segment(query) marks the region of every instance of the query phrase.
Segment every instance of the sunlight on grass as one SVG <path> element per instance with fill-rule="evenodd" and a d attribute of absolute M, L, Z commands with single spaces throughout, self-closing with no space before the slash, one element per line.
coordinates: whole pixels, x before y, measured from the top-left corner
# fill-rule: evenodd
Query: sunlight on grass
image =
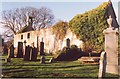
<path fill-rule="evenodd" d="M 45 64 L 40 64 L 40 55 L 38 58 L 39 60 L 35 62 L 33 61 L 23 61 L 23 59 L 21 58 L 14 58 L 10 59 L 13 61 L 6 63 L 4 60 L 2 63 L 3 66 L 2 67 L 3 72 L 2 73 L 4 78 L 14 78 L 12 77 L 17 78 L 80 78 L 82 77 L 87 78 L 91 77 L 93 78 L 98 76 L 98 65 L 88 64 L 83 64 L 79 61 L 78 60 L 76 61 L 66 62 L 68 61 L 60 62 L 48 63 L 49 60 L 52 56 L 46 56 L 45 59 L 46 57 L 46 61 L 47 63 Z M 109 74 L 107 74 L 107 77 L 117 77 L 117 75 Z M 3 56 L 4 59 L 7 56 Z"/>

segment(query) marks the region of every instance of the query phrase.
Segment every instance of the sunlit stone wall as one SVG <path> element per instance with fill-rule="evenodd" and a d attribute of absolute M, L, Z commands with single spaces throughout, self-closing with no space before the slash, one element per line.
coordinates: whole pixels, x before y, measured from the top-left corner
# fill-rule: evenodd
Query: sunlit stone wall
<path fill-rule="evenodd" d="M 66 39 L 69 38 L 70 40 L 70 45 L 76 45 L 80 48 L 82 48 L 82 41 L 78 40 L 75 34 L 72 33 L 71 30 L 68 29 L 64 39 L 62 40 L 56 38 L 54 32 L 53 34 L 52 28 L 45 28 L 43 29 L 39 30 L 41 31 L 31 31 L 23 33 L 22 33 L 15 35 L 14 36 L 14 47 L 16 48 L 18 46 L 18 42 L 23 42 L 23 44 L 25 40 L 27 42 L 26 45 L 30 45 L 31 46 L 33 42 L 36 48 L 37 46 L 39 50 L 40 44 L 40 43 L 42 40 L 43 39 L 45 51 L 47 53 L 54 53 L 59 50 L 60 50 L 64 47 L 66 46 Z M 30 33 L 30 38 L 27 38 L 27 34 Z M 21 39 L 21 35 L 23 35 L 23 39 Z"/>

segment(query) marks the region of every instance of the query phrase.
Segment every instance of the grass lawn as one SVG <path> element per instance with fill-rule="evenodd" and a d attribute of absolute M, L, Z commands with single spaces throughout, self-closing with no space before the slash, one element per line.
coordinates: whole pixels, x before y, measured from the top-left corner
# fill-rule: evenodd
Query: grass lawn
<path fill-rule="evenodd" d="M 23 59 L 21 58 L 14 58 L 10 59 L 13 61 L 7 63 L 4 61 L 0 61 L 2 64 L 2 72 L 3 78 L 84 78 L 82 77 L 87 78 L 95 77 L 95 79 L 98 75 L 98 65 L 88 64 L 82 64 L 80 61 L 76 60 L 78 61 L 64 62 L 58 62 L 52 63 L 48 63 L 49 59 L 53 56 L 45 56 L 46 60 L 46 64 L 40 64 L 40 61 L 35 61 L 37 62 L 32 61 L 26 62 L 28 61 L 23 61 Z M 106 74 L 106 77 L 118 77 L 118 75 L 110 74 Z M 6 56 L 1 56 L 2 58 L 6 58 Z M 37 58 L 40 59 L 40 57 Z"/>

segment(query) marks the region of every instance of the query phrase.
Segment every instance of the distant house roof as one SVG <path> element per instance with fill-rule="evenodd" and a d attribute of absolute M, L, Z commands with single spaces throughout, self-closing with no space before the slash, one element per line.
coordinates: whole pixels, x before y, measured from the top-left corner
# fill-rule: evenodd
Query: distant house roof
<path fill-rule="evenodd" d="M 32 28 L 34 27 L 28 26 L 27 25 L 25 26 L 20 30 L 17 32 L 17 34 L 26 32 L 35 30 Z"/>

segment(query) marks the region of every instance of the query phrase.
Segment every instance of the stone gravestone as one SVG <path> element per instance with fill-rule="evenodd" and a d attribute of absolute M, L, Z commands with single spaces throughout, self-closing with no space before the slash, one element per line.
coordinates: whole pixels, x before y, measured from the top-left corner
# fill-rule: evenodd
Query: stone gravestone
<path fill-rule="evenodd" d="M 118 28 L 113 28 L 113 26 L 116 27 L 113 25 L 112 24 L 112 19 L 114 19 L 110 17 L 107 21 L 109 25 L 109 28 L 105 29 L 103 32 L 105 36 L 105 51 L 107 55 L 107 59 L 106 72 L 109 73 L 118 74 Z"/>
<path fill-rule="evenodd" d="M 41 56 L 41 61 L 40 62 L 41 64 L 45 64 L 45 57 L 43 56 Z"/>
<path fill-rule="evenodd" d="M 28 46 L 26 46 L 25 50 L 24 61 L 29 61 L 30 59 L 31 48 L 28 44 Z"/>
<path fill-rule="evenodd" d="M 40 55 L 44 55 L 44 42 L 42 42 L 44 41 L 40 42 Z"/>
<path fill-rule="evenodd" d="M 51 58 L 49 61 L 49 63 L 53 63 L 54 62 L 54 58 Z"/>
<path fill-rule="evenodd" d="M 4 44 L 3 53 L 4 54 L 8 54 L 8 49 L 6 44 Z"/>
<path fill-rule="evenodd" d="M 36 47 L 34 47 L 32 48 L 31 61 L 37 61 L 37 56 L 38 52 Z"/>
<path fill-rule="evenodd" d="M 2 39 L 2 46 L 4 46 L 4 39 Z"/>
<path fill-rule="evenodd" d="M 23 58 L 23 43 L 22 42 L 18 42 L 18 46 L 17 53 L 17 58 Z"/>
<path fill-rule="evenodd" d="M 70 39 L 68 37 L 66 40 L 66 46 L 69 50 L 70 46 Z"/>
<path fill-rule="evenodd" d="M 24 43 L 23 50 L 24 53 L 22 54 L 25 55 L 26 47 L 26 43 L 27 43 L 25 39 L 23 43 Z"/>
<path fill-rule="evenodd" d="M 106 69 L 106 52 L 102 52 L 100 57 L 99 66 L 99 72 L 98 77 L 101 78 L 105 77 Z"/>
<path fill-rule="evenodd" d="M 2 52 L 2 39 L 0 35 L 0 56 Z"/>
<path fill-rule="evenodd" d="M 6 62 L 11 62 L 11 58 L 9 57 L 7 57 L 5 61 Z"/>
<path fill-rule="evenodd" d="M 10 58 L 14 58 L 14 46 L 12 44 L 10 47 L 9 56 Z"/>

